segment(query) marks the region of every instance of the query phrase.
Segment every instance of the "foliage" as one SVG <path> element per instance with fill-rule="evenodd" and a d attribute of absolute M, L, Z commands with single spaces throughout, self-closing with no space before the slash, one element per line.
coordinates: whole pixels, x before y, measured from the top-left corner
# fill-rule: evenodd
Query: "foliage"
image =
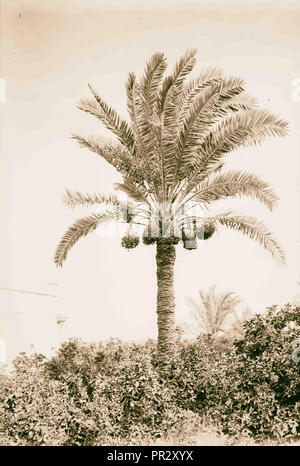
<path fill-rule="evenodd" d="M 175 355 L 168 375 L 161 376 L 158 367 L 158 356 L 155 341 L 149 340 L 142 344 L 126 343 L 113 339 L 105 343 L 88 344 L 76 339 L 63 343 L 54 356 L 48 359 L 38 353 L 30 357 L 22 353 L 15 359 L 13 372 L 0 375 L 0 445 L 101 445 L 152 444 L 163 438 L 174 438 L 179 435 L 192 435 L 207 422 L 221 433 L 234 437 L 247 436 L 253 439 L 281 439 L 299 435 L 300 381 L 300 362 L 291 357 L 295 351 L 293 343 L 300 335 L 300 307 L 287 305 L 280 309 L 275 306 L 256 316 L 244 324 L 245 329 L 244 338 L 234 341 L 224 337 L 213 339 L 204 334 L 192 341 L 182 340 L 178 332 Z"/>
<path fill-rule="evenodd" d="M 9 376 L 1 378 L 0 395 L 0 437 L 5 444 L 32 445 L 97 445 L 132 442 L 137 442 L 142 438 L 158 438 L 182 421 L 188 414 L 175 403 L 165 381 L 161 379 L 156 368 L 154 343 L 150 341 L 142 345 L 128 344 L 112 339 L 105 345 L 86 344 L 73 338 L 62 345 L 55 356 L 48 361 L 41 355 L 28 356 L 21 354 L 14 362 L 14 372 Z"/>
<path fill-rule="evenodd" d="M 7 377 L 4 384 L 2 380 L 0 408 L 1 414 L 1 436 L 4 435 L 9 444 L 24 445 L 35 445 L 48 444 L 55 445 L 64 444 L 68 436 L 69 427 L 67 423 L 72 421 L 72 408 L 74 408 L 70 402 L 65 387 L 49 380 L 45 375 L 43 370 L 44 358 L 40 355 L 35 355 L 30 358 L 24 354 L 20 354 L 14 362 L 15 367 L 13 376 Z M 77 414 L 73 411 L 75 418 Z"/>
<path fill-rule="evenodd" d="M 192 331 L 197 335 L 204 333 L 213 337 L 217 335 L 221 332 L 225 332 L 228 319 L 233 316 L 236 320 L 236 306 L 240 303 L 240 299 L 235 293 L 230 291 L 222 292 L 217 292 L 215 285 L 212 285 L 207 292 L 199 291 L 200 300 L 198 301 L 188 297 L 187 301 L 191 309 L 192 323 L 184 325 L 184 329 Z"/>
<path fill-rule="evenodd" d="M 217 68 L 203 69 L 196 79 L 186 80 L 196 64 L 196 49 L 190 49 L 180 58 L 170 74 L 164 77 L 167 63 L 163 53 L 156 52 L 147 63 L 142 77 L 138 80 L 134 73 L 129 73 L 126 88 L 127 105 L 129 121 L 123 119 L 101 97 L 91 85 L 91 97 L 82 99 L 77 108 L 95 117 L 114 135 L 114 141 L 108 144 L 96 136 L 73 135 L 74 139 L 83 147 L 103 158 L 123 176 L 123 183 L 115 183 L 116 190 L 126 194 L 128 200 L 127 205 L 114 193 L 108 196 L 99 193 L 83 194 L 67 190 L 64 201 L 69 207 L 103 205 L 103 212 L 93 214 L 78 220 L 69 228 L 58 245 L 55 255 L 55 263 L 61 267 L 70 249 L 82 237 L 92 232 L 105 222 L 125 220 L 123 214 L 130 207 L 130 214 L 124 222 L 134 225 L 142 225 L 150 231 L 153 239 L 166 236 L 164 230 L 169 230 L 183 240 L 183 248 L 190 250 L 197 249 L 196 237 L 188 241 L 183 236 L 193 220 L 196 224 L 197 239 L 208 239 L 220 225 L 239 231 L 262 244 L 280 263 L 284 261 L 284 254 L 277 242 L 265 226 L 254 218 L 228 212 L 218 214 L 210 217 L 208 209 L 216 200 L 244 196 L 259 200 L 271 210 L 276 206 L 278 198 L 268 184 L 255 175 L 248 172 L 232 171 L 222 171 L 227 154 L 243 146 L 260 144 L 268 136 L 284 137 L 287 133 L 287 123 L 267 110 L 259 109 L 256 100 L 246 93 L 243 78 L 226 76 Z M 137 243 L 123 239 L 124 247 L 136 247 Z M 208 210 L 203 220 L 203 208 Z M 145 244 L 151 243 L 144 239 Z"/>
<path fill-rule="evenodd" d="M 280 310 L 275 305 L 262 315 L 257 315 L 244 324 L 245 330 L 244 337 L 233 344 L 223 339 L 213 340 L 208 344 L 206 336 L 199 337 L 196 342 L 185 344 L 172 375 L 173 384 L 175 384 L 178 401 L 183 406 L 208 417 L 223 433 L 231 435 L 248 435 L 255 438 L 281 438 L 295 435 L 300 432 L 299 418 L 300 410 L 300 364 L 292 357 L 295 350 L 293 343 L 300 335 L 300 307 L 287 305 Z"/>

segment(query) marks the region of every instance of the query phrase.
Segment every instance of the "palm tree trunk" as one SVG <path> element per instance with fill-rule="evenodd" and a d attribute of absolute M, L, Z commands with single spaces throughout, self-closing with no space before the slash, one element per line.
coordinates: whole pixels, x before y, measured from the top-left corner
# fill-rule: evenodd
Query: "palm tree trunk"
<path fill-rule="evenodd" d="M 157 312 L 158 334 L 158 345 L 159 363 L 162 370 L 166 370 L 169 365 L 174 351 L 175 331 L 175 317 L 174 313 L 175 309 L 174 288 L 174 265 L 176 254 L 174 245 L 164 244 L 164 239 L 157 239 L 157 250 L 156 254 L 157 272 Z"/>

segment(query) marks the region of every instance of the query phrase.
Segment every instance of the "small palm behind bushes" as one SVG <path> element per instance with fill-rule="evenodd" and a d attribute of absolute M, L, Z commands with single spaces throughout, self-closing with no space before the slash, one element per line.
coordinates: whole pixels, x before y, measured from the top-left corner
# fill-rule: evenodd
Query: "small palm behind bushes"
<path fill-rule="evenodd" d="M 228 329 L 229 319 L 231 319 L 231 327 L 234 322 L 237 327 L 238 322 L 238 318 L 236 310 L 236 306 L 241 302 L 238 296 L 233 291 L 217 292 L 214 285 L 206 292 L 199 291 L 200 300 L 198 301 L 191 298 L 187 298 L 188 305 L 191 309 L 192 322 L 187 324 L 183 324 L 183 331 L 190 332 L 198 335 L 201 333 L 214 337 L 220 334 L 225 333 Z"/>
<path fill-rule="evenodd" d="M 63 344 L 52 359 L 47 359 L 40 355 L 27 356 L 22 353 L 14 362 L 14 372 L 10 375 L 0 375 L 0 445 L 103 445 L 150 444 L 171 434 L 188 444 L 188 436 L 194 435 L 204 421 L 219 431 L 233 437 L 249 436 L 254 439 L 280 439 L 292 437 L 300 433 L 299 422 L 300 394 L 300 364 L 296 356 L 295 340 L 300 337 L 300 307 L 288 305 L 281 309 L 269 308 L 264 315 L 257 315 L 244 324 L 244 337 L 233 344 L 223 337 L 211 340 L 205 334 L 192 341 L 178 340 L 176 356 L 168 374 L 163 376 L 158 371 L 157 352 L 155 342 L 148 341 L 143 344 L 130 344 L 111 339 L 107 344 L 86 344 L 74 339 Z"/>

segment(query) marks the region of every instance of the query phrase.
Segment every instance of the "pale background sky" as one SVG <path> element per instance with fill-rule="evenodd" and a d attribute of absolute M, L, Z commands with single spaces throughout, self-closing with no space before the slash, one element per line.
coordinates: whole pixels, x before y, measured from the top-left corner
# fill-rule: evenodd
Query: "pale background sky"
<path fill-rule="evenodd" d="M 186 296 L 195 297 L 198 289 L 206 290 L 213 282 L 222 290 L 234 290 L 254 312 L 260 312 L 268 305 L 290 301 L 298 293 L 300 220 L 299 205 L 300 166 L 299 157 L 300 89 L 300 9 L 299 0 L 223 1 L 199 0 L 191 1 L 35 0 L 3 0 L 1 16 L 1 76 L 6 82 L 6 102 L 1 103 L 1 286 L 56 294 L 57 298 L 1 291 L 0 337 L 5 340 L 8 358 L 34 344 L 36 349 L 47 352 L 57 342 L 56 313 L 69 315 L 66 332 L 92 341 L 113 336 L 136 340 L 156 336 L 155 298 L 156 294 L 155 247 L 141 246 L 129 252 L 120 247 L 120 239 L 103 239 L 95 233 L 80 241 L 71 251 L 63 270 L 56 269 L 52 259 L 57 243 L 67 227 L 77 218 L 86 214 L 87 210 L 70 211 L 60 203 L 65 187 L 84 192 L 110 192 L 120 177 L 104 160 L 80 148 L 68 136 L 73 132 L 108 135 L 99 122 L 76 108 L 79 99 L 88 95 L 87 83 L 91 82 L 106 101 L 126 117 L 124 83 L 130 70 L 140 76 L 147 59 L 157 50 L 164 52 L 171 67 L 187 48 L 196 47 L 198 51 L 196 70 L 215 64 L 227 73 L 245 78 L 248 91 L 258 98 L 262 105 L 290 122 L 290 135 L 282 139 L 269 139 L 260 147 L 243 149 L 228 158 L 227 168 L 239 168 L 257 173 L 270 183 L 281 199 L 278 209 L 271 213 L 255 201 L 237 200 L 233 203 L 240 211 L 258 216 L 272 229 L 285 251 L 288 263 L 286 267 L 279 267 L 264 249 L 239 233 L 225 230 L 192 253 L 178 246 L 175 274 L 176 286 L 177 322 L 188 320 L 189 311 L 185 301 Z"/>

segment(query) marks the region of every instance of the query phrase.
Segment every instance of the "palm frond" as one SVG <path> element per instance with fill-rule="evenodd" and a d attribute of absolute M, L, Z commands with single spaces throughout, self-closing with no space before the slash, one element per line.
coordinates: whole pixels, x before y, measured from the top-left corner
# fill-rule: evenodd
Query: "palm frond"
<path fill-rule="evenodd" d="M 128 179 L 124 179 L 124 183 L 115 183 L 114 185 L 116 189 L 120 190 L 128 195 L 129 197 L 137 202 L 143 202 L 149 204 L 149 202 L 147 198 L 148 193 L 146 189 L 133 183 Z"/>
<path fill-rule="evenodd" d="M 163 81 L 159 100 L 160 100 L 160 112 L 163 113 L 166 103 L 168 99 L 170 90 L 175 87 L 179 90 L 181 89 L 185 78 L 192 70 L 196 62 L 195 57 L 197 50 L 195 49 L 188 49 L 184 54 L 178 61 L 175 66 L 172 74 L 166 77 Z"/>
<path fill-rule="evenodd" d="M 161 135 L 162 137 L 162 165 L 164 188 L 167 192 L 165 194 L 167 198 L 167 193 L 172 180 L 171 178 L 172 174 L 169 160 L 174 158 L 174 145 L 177 139 L 180 127 L 179 123 L 180 113 L 180 106 L 182 99 L 184 81 L 186 77 L 192 70 L 195 64 L 195 59 L 196 49 L 186 50 L 184 55 L 180 59 L 175 66 L 173 72 L 170 76 L 166 77 L 162 85 L 160 100 L 160 109 L 162 121 Z"/>
<path fill-rule="evenodd" d="M 145 179 L 150 186 L 156 188 L 159 183 L 161 176 L 159 169 L 159 158 L 158 154 L 152 155 L 154 151 L 159 149 L 157 141 L 157 132 L 153 124 L 155 118 L 154 115 L 150 121 L 145 121 L 143 114 L 143 103 L 139 97 L 140 87 L 136 81 L 136 77 L 134 73 L 129 73 L 128 79 L 126 83 L 127 103 L 127 108 L 130 116 L 135 142 L 136 151 L 135 158 L 139 165 L 143 167 L 143 171 Z M 152 131 L 155 139 L 149 136 Z"/>
<path fill-rule="evenodd" d="M 136 81 L 136 77 L 134 73 L 130 72 L 128 76 L 128 79 L 125 85 L 126 89 L 127 101 L 127 107 L 131 122 L 132 128 L 134 134 L 136 149 L 136 154 L 139 158 L 143 157 L 146 151 L 144 150 L 143 145 L 142 139 L 139 128 L 137 118 L 137 114 L 136 105 L 138 85 Z"/>
<path fill-rule="evenodd" d="M 127 99 L 127 109 L 130 117 L 131 123 L 135 122 L 136 118 L 135 117 L 135 112 L 133 94 L 133 90 L 136 83 L 136 77 L 135 73 L 131 72 L 128 74 L 128 78 L 125 84 L 126 93 Z"/>
<path fill-rule="evenodd" d="M 235 150 L 242 146 L 246 146 L 252 144 L 259 144 L 268 136 L 278 136 L 282 137 L 286 135 L 288 130 L 288 124 L 283 120 L 271 114 L 267 111 L 256 108 L 257 104 L 256 99 L 246 93 L 242 93 L 227 102 L 229 107 L 233 101 L 233 105 L 231 109 L 234 114 L 216 124 L 208 134 L 202 138 L 198 150 L 193 150 L 185 156 L 185 163 L 182 167 L 178 182 L 178 184 L 184 175 L 185 184 L 184 189 L 181 195 L 182 198 L 199 184 L 213 173 L 220 170 L 224 166 L 223 156 L 227 153 Z"/>
<path fill-rule="evenodd" d="M 191 313 L 194 323 L 194 328 L 198 334 L 203 332 L 213 337 L 217 335 L 219 331 L 224 331 L 229 316 L 235 314 L 235 306 L 241 302 L 239 298 L 233 291 L 217 292 L 216 290 L 216 286 L 212 285 L 206 292 L 199 290 L 200 301 L 197 301 L 191 298 L 187 298 L 187 303 L 191 309 Z M 189 327 L 193 327 L 191 324 Z"/>
<path fill-rule="evenodd" d="M 215 295 L 214 297 L 215 289 L 215 285 L 213 285 L 210 289 L 208 293 L 204 293 L 200 291 L 199 292 L 200 298 L 201 298 L 204 310 L 203 316 L 207 331 L 210 335 L 214 335 L 216 332 L 216 320 L 215 322 L 216 314 L 217 310 L 215 306 Z"/>
<path fill-rule="evenodd" d="M 85 137 L 81 135 L 74 133 L 71 137 L 77 141 L 80 147 L 89 149 L 91 151 L 99 155 L 105 159 L 109 163 L 118 169 L 120 162 L 122 157 L 116 157 L 116 152 L 115 148 L 111 145 L 107 144 L 103 144 L 97 137 L 91 135 Z"/>
<path fill-rule="evenodd" d="M 137 83 L 134 73 L 130 73 L 126 84 L 127 98 L 127 105 L 131 120 L 136 146 L 135 158 L 143 164 L 143 168 L 147 182 L 158 194 L 159 187 L 162 183 L 161 163 L 160 148 L 161 144 L 160 127 L 157 114 L 156 105 L 151 109 L 145 110 L 145 101 L 141 94 L 140 84 Z M 151 112 L 151 117 L 147 117 L 146 112 Z"/>
<path fill-rule="evenodd" d="M 211 221 L 217 222 L 231 229 L 239 231 L 260 244 L 266 249 L 279 264 L 285 264 L 286 262 L 284 253 L 277 241 L 272 235 L 268 229 L 263 222 L 259 221 L 255 218 L 250 216 L 235 215 L 231 211 L 210 218 Z"/>
<path fill-rule="evenodd" d="M 76 243 L 80 238 L 85 236 L 95 230 L 99 225 L 112 220 L 117 220 L 118 218 L 116 211 L 109 211 L 102 213 L 96 213 L 78 220 L 68 229 L 62 238 L 55 252 L 54 261 L 57 266 L 61 266 L 65 260 L 69 251 Z"/>
<path fill-rule="evenodd" d="M 204 137 L 199 145 L 199 149 L 197 153 L 191 152 L 190 156 L 186 158 L 185 162 L 192 167 L 192 172 L 197 172 L 205 170 L 219 163 L 223 155 L 236 149 L 242 146 L 261 143 L 267 136 L 275 136 L 282 137 L 286 135 L 288 126 L 287 122 L 277 117 L 266 110 L 260 109 L 254 109 L 249 111 L 239 112 L 226 118 L 215 126 L 213 130 L 209 132 L 209 134 Z"/>
<path fill-rule="evenodd" d="M 166 60 L 163 53 L 156 52 L 150 59 L 147 63 L 145 69 L 144 74 L 141 80 L 139 89 L 141 94 L 146 119 L 150 120 L 157 115 L 158 110 L 157 105 L 159 86 L 162 80 L 163 74 L 166 69 L 167 65 Z"/>
<path fill-rule="evenodd" d="M 216 200 L 223 199 L 230 197 L 235 197 L 243 195 L 248 196 L 252 198 L 256 198 L 267 206 L 271 210 L 275 207 L 277 202 L 279 199 L 269 185 L 264 181 L 255 175 L 247 172 L 231 171 L 224 173 L 214 173 L 203 181 L 196 187 L 195 191 L 188 200 L 192 200 L 198 202 L 208 204 Z"/>
<path fill-rule="evenodd" d="M 143 75 L 139 84 L 133 82 L 133 77 L 129 77 L 129 82 L 127 87 L 128 91 L 131 113 L 134 117 L 134 123 L 139 140 L 140 154 L 150 168 L 152 175 L 152 183 L 158 187 L 162 182 L 162 175 L 160 171 L 161 167 L 161 142 L 160 121 L 158 113 L 158 109 L 159 87 L 165 70 L 167 65 L 163 53 L 156 53 L 150 59 L 147 64 Z"/>
<path fill-rule="evenodd" d="M 189 175 L 177 185 L 182 185 L 180 190 L 175 191 L 175 199 L 183 200 L 186 196 L 186 195 L 190 193 L 197 188 L 200 184 L 202 182 L 208 177 L 218 173 L 224 168 L 225 163 L 223 161 L 211 166 L 206 168 L 206 169 L 199 172 L 193 172 Z"/>
<path fill-rule="evenodd" d="M 87 194 L 83 194 L 77 191 L 72 191 L 66 188 L 66 192 L 63 198 L 63 203 L 68 206 L 72 208 L 78 206 L 84 206 L 102 204 L 111 205 L 116 207 L 120 205 L 120 201 L 114 193 L 107 195 L 99 193 Z"/>
<path fill-rule="evenodd" d="M 191 80 L 184 85 L 181 99 L 180 104 L 180 121 L 183 121 L 190 108 L 190 105 L 198 94 L 207 88 L 215 85 L 221 82 L 224 77 L 222 70 L 217 67 L 209 67 L 202 70 L 200 74 L 196 78 Z"/>
<path fill-rule="evenodd" d="M 229 316 L 235 314 L 235 307 L 241 302 L 239 298 L 233 291 L 228 291 L 223 293 L 215 294 L 215 307 L 220 311 L 216 313 L 216 329 L 222 330 L 224 331 L 225 326 Z"/>
<path fill-rule="evenodd" d="M 225 116 L 227 112 L 228 101 L 230 102 L 244 91 L 244 81 L 240 78 L 230 77 L 217 80 L 210 86 L 203 89 L 190 104 L 188 113 L 182 125 L 183 127 L 181 137 L 184 143 L 181 142 L 182 146 L 190 144 L 195 140 L 197 141 L 202 136 L 203 132 L 208 130 L 219 118 Z"/>
<path fill-rule="evenodd" d="M 71 137 L 76 140 L 82 148 L 86 148 L 102 157 L 119 171 L 123 175 L 131 178 L 136 182 L 142 183 L 146 179 L 147 181 L 147 170 L 144 169 L 144 164 L 135 157 L 123 146 L 119 144 L 118 145 L 104 144 L 95 136 L 89 136 L 85 137 L 74 133 Z"/>
<path fill-rule="evenodd" d="M 222 117 L 228 113 L 228 110 L 224 103 L 244 91 L 242 78 L 230 78 L 218 80 L 211 86 L 204 88 L 189 105 L 189 110 L 182 123 L 181 129 L 176 142 L 176 148 L 172 146 L 172 152 L 173 156 L 167 158 L 168 165 L 166 169 L 167 173 L 173 172 L 173 183 L 176 183 L 177 178 L 182 179 L 186 172 L 186 168 L 190 167 L 194 160 L 199 146 L 199 142 L 212 126 Z"/>
<path fill-rule="evenodd" d="M 121 118 L 115 110 L 106 104 L 103 100 L 97 93 L 93 87 L 89 83 L 90 90 L 93 95 L 94 99 L 85 98 L 80 100 L 80 103 L 78 104 L 78 108 L 94 116 L 100 120 L 104 125 L 104 126 L 115 134 L 121 143 L 131 151 L 134 151 L 134 137 L 131 129 L 126 121 Z"/>
<path fill-rule="evenodd" d="M 230 98 L 230 99 L 223 103 L 224 110 L 226 110 L 229 114 L 230 112 L 234 113 L 240 111 L 252 110 L 258 107 L 258 102 L 256 98 L 246 92 L 242 92 L 242 93 L 236 95 Z"/>
<path fill-rule="evenodd" d="M 132 98 L 134 99 L 135 117 L 136 122 L 143 145 L 150 154 L 148 152 L 147 156 L 154 157 L 153 150 L 152 130 L 157 118 L 157 102 L 159 89 L 159 85 L 166 67 L 166 61 L 162 53 L 155 53 L 148 62 L 143 76 L 139 84 L 135 83 L 131 83 L 131 88 Z"/>

